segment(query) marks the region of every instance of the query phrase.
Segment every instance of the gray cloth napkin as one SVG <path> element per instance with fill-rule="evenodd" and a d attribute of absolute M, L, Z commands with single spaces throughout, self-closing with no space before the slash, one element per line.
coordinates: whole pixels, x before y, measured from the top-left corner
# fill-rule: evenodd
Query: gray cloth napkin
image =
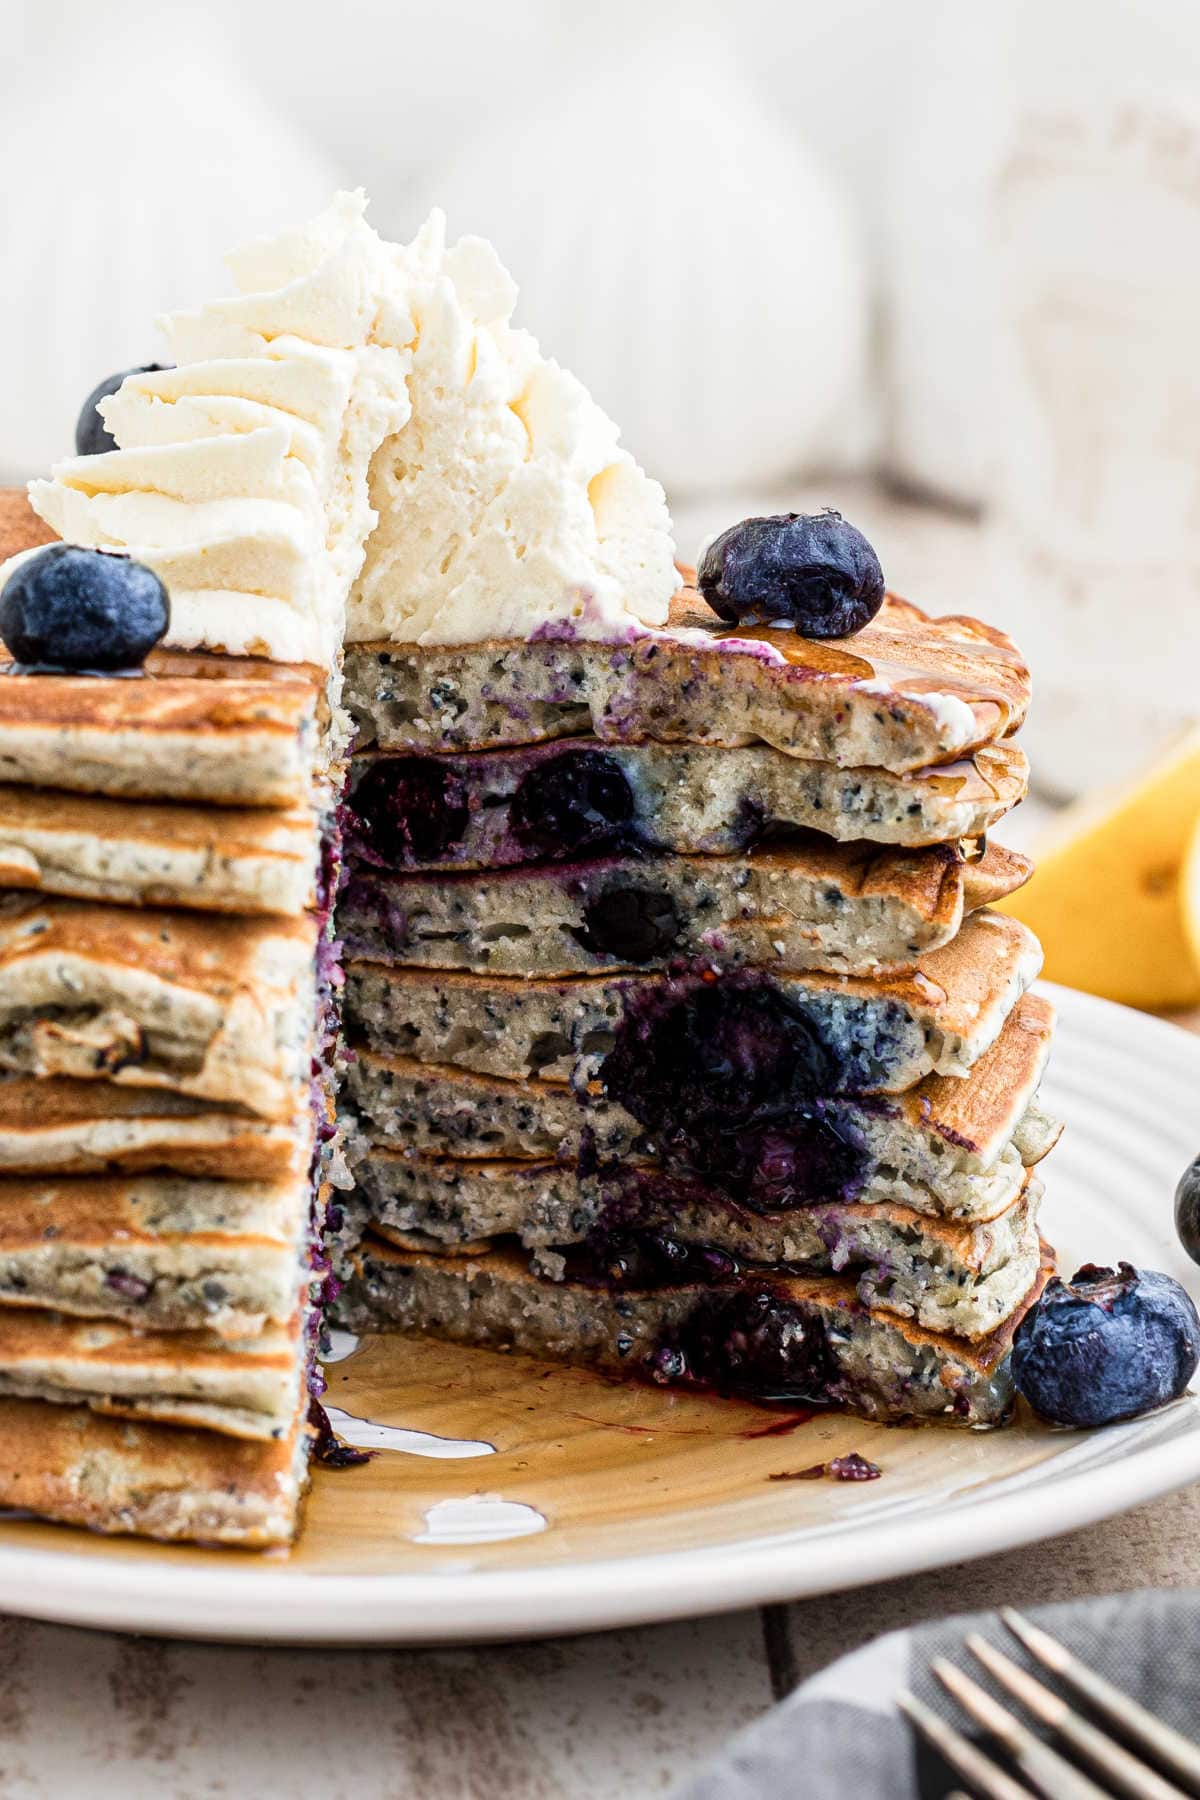
<path fill-rule="evenodd" d="M 969 1736 L 972 1724 L 928 1672 L 935 1658 L 948 1655 L 987 1688 L 991 1680 L 961 1647 L 968 1631 L 980 1631 L 1025 1667 L 1036 1668 L 994 1613 L 980 1613 L 918 1626 L 886 1635 L 829 1666 L 755 1724 L 734 1738 L 717 1759 L 676 1797 L 682 1800 L 781 1800 L 794 1795 L 810 1800 L 941 1800 L 956 1784 L 937 1758 L 920 1748 L 891 1701 L 896 1689 L 906 1686 Z M 1034 1609 L 1027 1614 L 1086 1661 L 1182 1731 L 1200 1737 L 1200 1589 L 1132 1593 Z"/>

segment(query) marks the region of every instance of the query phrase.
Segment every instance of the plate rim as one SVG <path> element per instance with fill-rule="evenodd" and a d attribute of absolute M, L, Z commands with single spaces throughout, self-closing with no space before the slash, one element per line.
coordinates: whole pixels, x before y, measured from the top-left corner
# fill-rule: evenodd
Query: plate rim
<path fill-rule="evenodd" d="M 1185 1432 L 1113 1460 L 1101 1481 L 1091 1465 L 1050 1479 L 1054 1516 L 1050 1528 L 1025 1489 L 979 1496 L 955 1509 L 956 1529 L 949 1554 L 943 1516 L 935 1506 L 873 1527 L 868 1522 L 823 1536 L 817 1557 L 806 1535 L 789 1542 L 786 1531 L 746 1541 L 506 1570 L 448 1570 L 441 1564 L 421 1573 L 338 1574 L 288 1567 L 282 1559 L 265 1568 L 257 1552 L 213 1550 L 213 1563 L 169 1565 L 90 1555 L 86 1550 L 0 1544 L 0 1609 L 47 1622 L 209 1641 L 321 1645 L 462 1643 L 559 1635 L 703 1616 L 743 1607 L 818 1596 L 1018 1548 L 1087 1526 L 1200 1479 L 1200 1395 L 1163 1410 L 1164 1420 L 1186 1407 L 1193 1416 Z M 1049 982 L 1040 984 L 1062 1013 L 1117 1015 L 1130 1031 L 1144 1033 L 1200 1062 L 1200 1041 L 1169 1021 Z M 1116 1438 L 1128 1426 L 1107 1428 Z"/>
<path fill-rule="evenodd" d="M 46 1622 L 201 1641 L 339 1647 L 371 1644 L 424 1645 L 538 1638 L 659 1623 L 826 1595 L 1007 1551 L 1071 1532 L 1173 1491 L 1200 1477 L 1200 1403 L 1192 1402 L 1197 1424 L 1187 1436 L 1124 1458 L 1101 1484 L 1091 1468 L 1056 1482 L 1054 1526 L 1047 1532 L 1024 1491 L 973 1501 L 967 1533 L 956 1535 L 949 1556 L 943 1519 L 932 1509 L 876 1531 L 862 1527 L 822 1539 L 815 1575 L 796 1566 L 812 1560 L 813 1545 L 776 1538 L 582 1563 L 493 1571 L 342 1575 L 223 1563 L 168 1572 L 155 1563 L 150 1585 L 139 1589 L 137 1561 L 89 1559 L 86 1552 L 12 1548 L 0 1551 L 0 1608 Z M 227 1611 L 229 1583 L 237 1583 L 238 1617 Z M 330 1623 L 335 1614 L 354 1619 L 350 1630 Z M 230 1556 L 249 1563 L 256 1553 L 231 1551 Z M 48 1589 L 56 1574 L 61 1577 L 58 1593 Z"/>

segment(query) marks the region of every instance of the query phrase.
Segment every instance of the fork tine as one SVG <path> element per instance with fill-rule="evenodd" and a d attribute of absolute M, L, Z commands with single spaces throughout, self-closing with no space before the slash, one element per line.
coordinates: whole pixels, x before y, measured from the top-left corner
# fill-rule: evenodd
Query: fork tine
<path fill-rule="evenodd" d="M 1109 1800 L 1104 1791 L 1038 1738 L 974 1681 L 943 1657 L 932 1664 L 932 1671 L 969 1714 L 1004 1745 L 1023 1774 L 1050 1800 Z"/>
<path fill-rule="evenodd" d="M 1067 1703 L 978 1634 L 972 1633 L 965 1640 L 968 1649 L 1010 1693 L 1014 1695 L 1037 1719 L 1049 1726 L 1110 1785 L 1133 1800 L 1187 1800 L 1180 1789 L 1171 1784 L 1098 1729 L 1072 1711 Z"/>
<path fill-rule="evenodd" d="M 897 1704 L 924 1738 L 936 1748 L 948 1764 L 986 1800 L 1034 1800 L 1028 1789 L 1012 1779 L 986 1755 L 909 1691 L 901 1690 L 896 1696 Z"/>
<path fill-rule="evenodd" d="M 1200 1794 L 1200 1748 L 1123 1691 L 1076 1658 L 1064 1645 L 1011 1608 L 1003 1608 L 999 1616 L 1035 1659 L 1057 1675 L 1101 1715 L 1168 1769 L 1189 1794 Z"/>

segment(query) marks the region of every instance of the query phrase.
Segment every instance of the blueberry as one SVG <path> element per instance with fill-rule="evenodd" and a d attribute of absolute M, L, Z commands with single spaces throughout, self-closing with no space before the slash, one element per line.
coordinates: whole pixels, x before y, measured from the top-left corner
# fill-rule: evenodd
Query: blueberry
<path fill-rule="evenodd" d="M 1172 1277 L 1153 1271 L 1139 1271 L 1123 1261 L 1116 1271 L 1085 1264 L 1068 1283 L 1057 1277 L 1048 1284 L 1040 1300 L 1020 1322 L 1014 1337 L 1010 1366 L 1016 1386 L 1042 1418 L 1062 1426 L 1093 1427 L 1142 1414 L 1182 1395 L 1200 1360 L 1200 1316 L 1187 1292 Z"/>
<path fill-rule="evenodd" d="M 747 1110 L 728 1115 L 708 1104 L 692 1115 L 658 1127 L 659 1140 L 678 1166 L 735 1201 L 741 1210 L 761 1215 L 788 1212 L 811 1205 L 851 1200 L 862 1190 L 871 1161 L 863 1131 L 836 1108 L 819 1101 L 808 1103 L 782 1084 Z"/>
<path fill-rule="evenodd" d="M 592 750 L 575 750 L 537 762 L 522 778 L 509 805 L 509 828 L 519 847 L 529 854 L 550 857 L 568 857 L 615 841 L 634 816 L 634 795 L 619 763 L 610 754 Z"/>
<path fill-rule="evenodd" d="M 89 395 L 80 412 L 75 429 L 76 453 L 82 456 L 108 452 L 118 448 L 116 441 L 106 427 L 97 409 L 99 402 L 118 390 L 128 375 L 149 372 L 158 372 L 167 366 L 153 363 L 106 377 Z"/>
<path fill-rule="evenodd" d="M 113 1292 L 136 1303 L 143 1302 L 152 1292 L 151 1284 L 144 1280 L 118 1268 L 109 1271 L 104 1277 L 104 1286 Z"/>
<path fill-rule="evenodd" d="M 170 624 L 167 588 L 152 570 L 124 555 L 56 543 L 39 550 L 18 565 L 0 591 L 0 635 L 17 662 L 35 669 L 105 672 L 138 668 Z"/>
<path fill-rule="evenodd" d="M 576 935 L 582 947 L 594 955 L 606 955 L 624 962 L 640 965 L 667 957 L 678 940 L 681 923 L 673 898 L 665 890 L 646 884 L 611 885 L 588 900 L 584 909 L 584 926 Z"/>
<path fill-rule="evenodd" d="M 453 767 L 433 757 L 415 755 L 385 758 L 372 762 L 355 788 L 348 804 L 348 835 L 353 848 L 367 860 L 379 866 L 399 867 L 442 859 L 462 839 L 469 820 L 469 807 L 463 783 Z"/>
<path fill-rule="evenodd" d="M 880 1466 L 867 1460 L 859 1453 L 852 1451 L 842 1456 L 833 1458 L 827 1465 L 827 1472 L 830 1478 L 839 1481 L 861 1482 L 879 1478 L 882 1472 Z"/>
<path fill-rule="evenodd" d="M 747 519 L 723 532 L 706 550 L 699 569 L 699 587 L 708 604 L 726 622 L 745 625 L 783 622 L 812 638 L 839 638 L 858 632 L 877 614 L 885 598 L 885 582 L 878 559 L 867 539 L 836 512 L 828 510 L 816 515 L 789 514 Z"/>
<path fill-rule="evenodd" d="M 1175 1195 L 1175 1221 L 1177 1233 L 1184 1248 L 1193 1261 L 1200 1263 L 1200 1156 L 1196 1157 L 1180 1179 Z"/>

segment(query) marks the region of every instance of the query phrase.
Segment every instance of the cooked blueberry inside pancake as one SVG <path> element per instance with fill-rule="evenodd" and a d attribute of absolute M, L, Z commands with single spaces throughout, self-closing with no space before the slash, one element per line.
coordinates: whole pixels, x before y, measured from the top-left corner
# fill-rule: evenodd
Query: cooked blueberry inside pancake
<path fill-rule="evenodd" d="M 652 1371 L 676 1383 L 692 1383 L 769 1400 L 797 1400 L 820 1404 L 830 1400 L 835 1381 L 823 1320 L 766 1288 L 750 1287 L 734 1294 L 718 1293 L 696 1305 L 677 1332 L 668 1333 L 652 1355 Z"/>
<path fill-rule="evenodd" d="M 811 1018 L 779 990 L 748 974 L 715 982 L 679 980 L 631 1005 L 618 1031 L 612 1052 L 604 1061 L 601 1078 L 607 1091 L 657 1136 L 694 1139 L 702 1132 L 736 1134 L 788 1115 L 797 1103 L 836 1091 L 842 1082 L 834 1053 Z"/>
<path fill-rule="evenodd" d="M 465 790 L 451 763 L 420 757 L 401 757 L 372 764 L 358 783 L 346 808 L 348 841 L 352 849 L 368 861 L 394 867 L 440 860 L 460 841 L 468 818 Z"/>
<path fill-rule="evenodd" d="M 618 842 L 633 818 L 635 799 L 630 784 L 616 758 L 601 750 L 578 748 L 532 764 L 520 780 L 510 801 L 509 826 L 517 845 L 534 856 L 571 857 Z"/>

